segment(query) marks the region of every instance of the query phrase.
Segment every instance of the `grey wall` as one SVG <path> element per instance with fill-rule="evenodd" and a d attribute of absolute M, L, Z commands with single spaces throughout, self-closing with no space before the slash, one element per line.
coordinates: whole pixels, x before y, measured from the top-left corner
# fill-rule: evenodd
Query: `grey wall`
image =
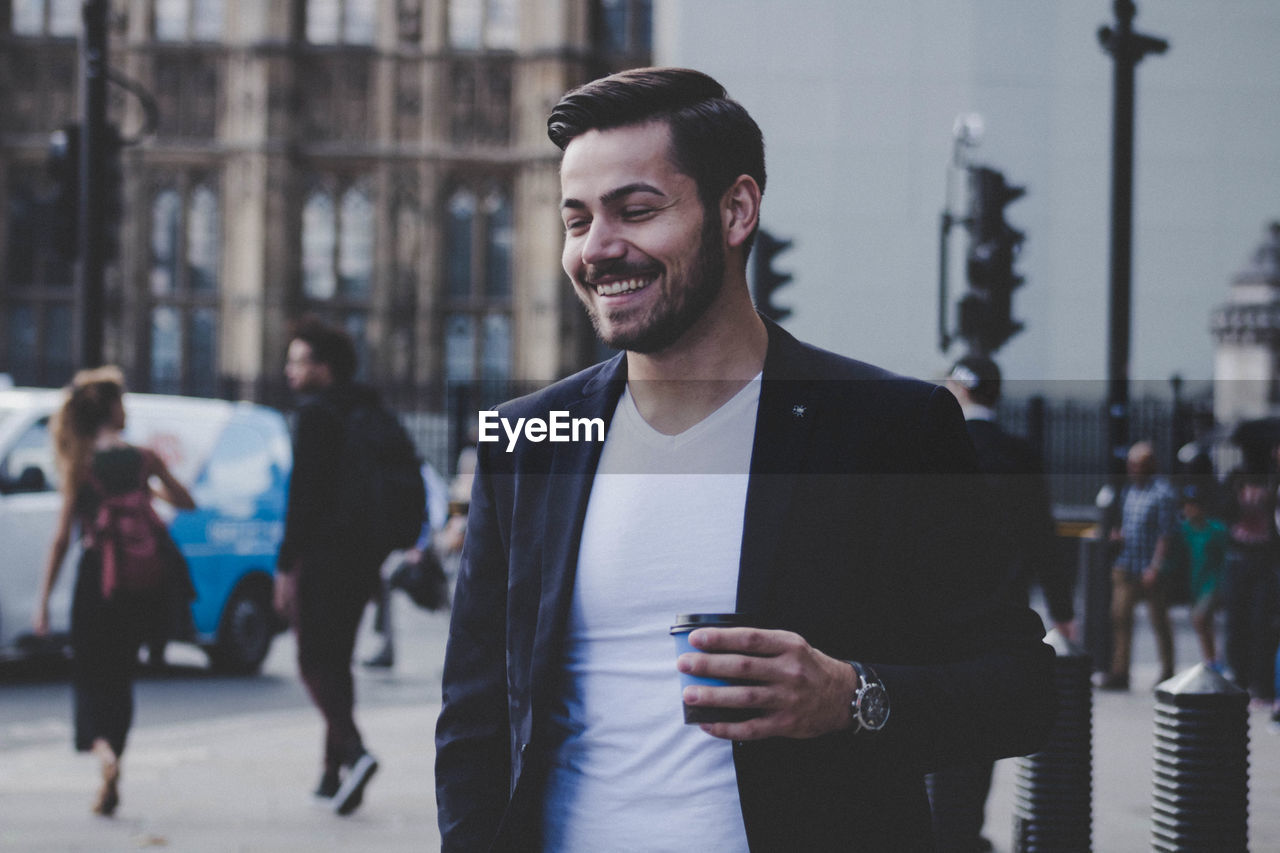
<path fill-rule="evenodd" d="M 1099 47 L 1096 30 L 1114 19 L 1110 0 L 659 0 L 655 5 L 655 62 L 697 67 L 717 77 L 758 118 L 767 139 L 770 176 L 763 212 L 763 227 L 796 241 L 777 266 L 792 269 L 796 280 L 776 300 L 794 309 L 787 328 L 814 343 L 913 375 L 937 376 L 950 361 L 936 346 L 937 231 L 955 116 L 974 111 L 985 117 L 985 137 L 971 159 L 1000 169 L 1029 193 L 1009 208 L 1009 219 L 1028 233 L 1019 267 L 1028 281 L 1015 295 L 1015 315 L 1028 326 L 996 356 L 1009 377 L 1100 380 L 1106 377 L 1112 61 Z M 1195 381 L 1212 377 L 1212 342 L 1207 330 L 1209 310 L 1226 299 L 1229 281 L 1261 239 L 1266 222 L 1280 217 L 1280 2 L 1271 0 L 1139 0 L 1136 28 L 1171 41 L 1168 54 L 1147 58 L 1138 68 L 1132 376 L 1164 382 L 1173 372 Z M 952 251 L 958 265 L 966 235 L 956 232 Z"/>

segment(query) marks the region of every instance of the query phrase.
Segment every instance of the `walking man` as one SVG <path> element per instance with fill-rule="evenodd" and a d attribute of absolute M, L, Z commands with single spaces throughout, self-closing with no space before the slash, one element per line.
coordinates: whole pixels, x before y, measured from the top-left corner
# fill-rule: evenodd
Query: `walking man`
<path fill-rule="evenodd" d="M 765 185 L 763 139 L 753 119 L 709 76 L 685 69 L 637 69 L 595 81 L 565 95 L 549 119 L 549 135 L 562 150 L 563 267 L 600 336 L 619 356 L 499 409 L 508 422 L 558 413 L 606 423 L 604 441 L 480 443 L 445 664 L 436 769 L 438 812 L 444 851 L 535 850 L 897 851 L 930 849 L 932 842 L 923 774 L 941 763 L 1024 753 L 1038 747 L 1052 719 L 1051 653 L 1034 612 L 996 599 L 994 574 L 983 567 L 980 520 L 965 510 L 974 457 L 954 397 L 940 389 L 805 345 L 754 311 L 744 272 Z M 749 613 L 748 627 L 701 628 L 688 635 L 694 651 L 676 657 L 668 628 L 681 612 Z M 740 721 L 684 724 L 681 704 L 700 712 L 724 708 Z M 680 674 L 736 682 L 680 686 Z"/>
<path fill-rule="evenodd" d="M 1149 442 L 1138 442 L 1130 448 L 1127 458 L 1128 483 L 1122 493 L 1120 529 L 1112 533 L 1121 548 L 1112 570 L 1112 599 L 1113 657 L 1110 671 L 1099 686 L 1108 690 L 1125 690 L 1129 689 L 1133 620 L 1134 609 L 1139 601 L 1146 600 L 1148 616 L 1155 634 L 1161 667 L 1160 682 L 1174 675 L 1174 649 L 1165 588 L 1160 576 L 1171 538 L 1178 531 L 1176 496 L 1167 482 L 1155 476 L 1156 469 L 1154 449 Z"/>
<path fill-rule="evenodd" d="M 276 607 L 296 632 L 299 674 L 326 724 L 322 777 L 315 791 L 316 800 L 344 816 L 360 806 L 366 786 L 379 765 L 366 749 L 354 719 L 353 651 L 361 616 L 379 581 L 379 567 L 387 555 L 365 530 L 353 525 L 343 506 L 342 460 L 346 446 L 346 416 L 357 406 L 378 405 L 374 391 L 353 381 L 357 361 L 353 341 L 343 331 L 308 316 L 297 324 L 289 347 L 285 373 L 290 389 L 300 396 L 293 439 L 293 460 L 283 541 L 276 561 Z"/>
<path fill-rule="evenodd" d="M 1041 457 L 1028 441 L 999 427 L 995 410 L 1002 392 L 1002 377 L 997 363 L 984 356 L 970 355 L 956 361 L 945 382 L 960 403 L 969 435 L 973 442 L 994 525 L 991 532 L 989 558 L 1000 573 L 1000 595 L 1026 606 L 1032 581 L 1039 581 L 1054 628 L 1069 640 L 1075 633 L 1071 566 L 1054 555 L 1054 524 Z M 942 768 L 927 778 L 938 853 L 979 853 L 993 848 L 991 842 L 981 835 L 993 771 L 991 760 Z"/>

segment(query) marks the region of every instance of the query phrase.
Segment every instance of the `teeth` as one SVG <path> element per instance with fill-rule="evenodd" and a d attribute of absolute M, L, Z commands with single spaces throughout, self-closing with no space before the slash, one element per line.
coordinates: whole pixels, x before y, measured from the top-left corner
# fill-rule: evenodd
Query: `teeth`
<path fill-rule="evenodd" d="M 649 279 L 634 278 L 603 284 L 597 285 L 596 289 L 599 294 L 604 295 L 615 295 L 641 289 L 649 283 Z"/>

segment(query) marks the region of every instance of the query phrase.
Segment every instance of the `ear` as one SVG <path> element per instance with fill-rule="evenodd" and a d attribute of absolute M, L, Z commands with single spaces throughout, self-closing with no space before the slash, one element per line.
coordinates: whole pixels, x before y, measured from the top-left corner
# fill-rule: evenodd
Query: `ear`
<path fill-rule="evenodd" d="M 745 174 L 739 176 L 722 196 L 720 209 L 725 239 L 728 246 L 736 248 L 742 246 L 756 229 L 758 221 L 761 198 L 760 188 L 753 178 Z"/>

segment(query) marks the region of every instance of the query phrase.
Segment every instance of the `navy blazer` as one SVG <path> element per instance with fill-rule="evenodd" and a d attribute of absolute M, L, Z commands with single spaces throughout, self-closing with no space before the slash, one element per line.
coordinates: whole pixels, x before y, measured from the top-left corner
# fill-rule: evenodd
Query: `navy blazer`
<path fill-rule="evenodd" d="M 774 739 L 733 744 L 745 828 L 752 851 L 930 850 L 932 841 L 923 774 L 944 764 L 1034 752 L 1046 735 L 1053 714 L 1052 659 L 1038 616 L 993 594 L 1000 574 L 984 561 L 985 519 L 972 448 L 958 406 L 948 391 L 803 344 L 771 322 L 747 494 L 736 610 L 757 615 L 762 626 L 792 630 L 832 657 L 869 662 L 885 684 L 892 704 L 888 725 L 878 734 L 842 732 L 808 740 Z M 582 528 L 601 443 L 520 442 L 509 453 L 505 441 L 480 445 L 464 551 L 453 607 L 436 738 L 437 805 L 444 851 L 537 850 L 550 707 L 560 687 L 560 664 Z M 500 408 L 503 418 L 546 417 L 553 410 L 609 422 L 626 381 L 625 356 L 621 355 Z"/>

